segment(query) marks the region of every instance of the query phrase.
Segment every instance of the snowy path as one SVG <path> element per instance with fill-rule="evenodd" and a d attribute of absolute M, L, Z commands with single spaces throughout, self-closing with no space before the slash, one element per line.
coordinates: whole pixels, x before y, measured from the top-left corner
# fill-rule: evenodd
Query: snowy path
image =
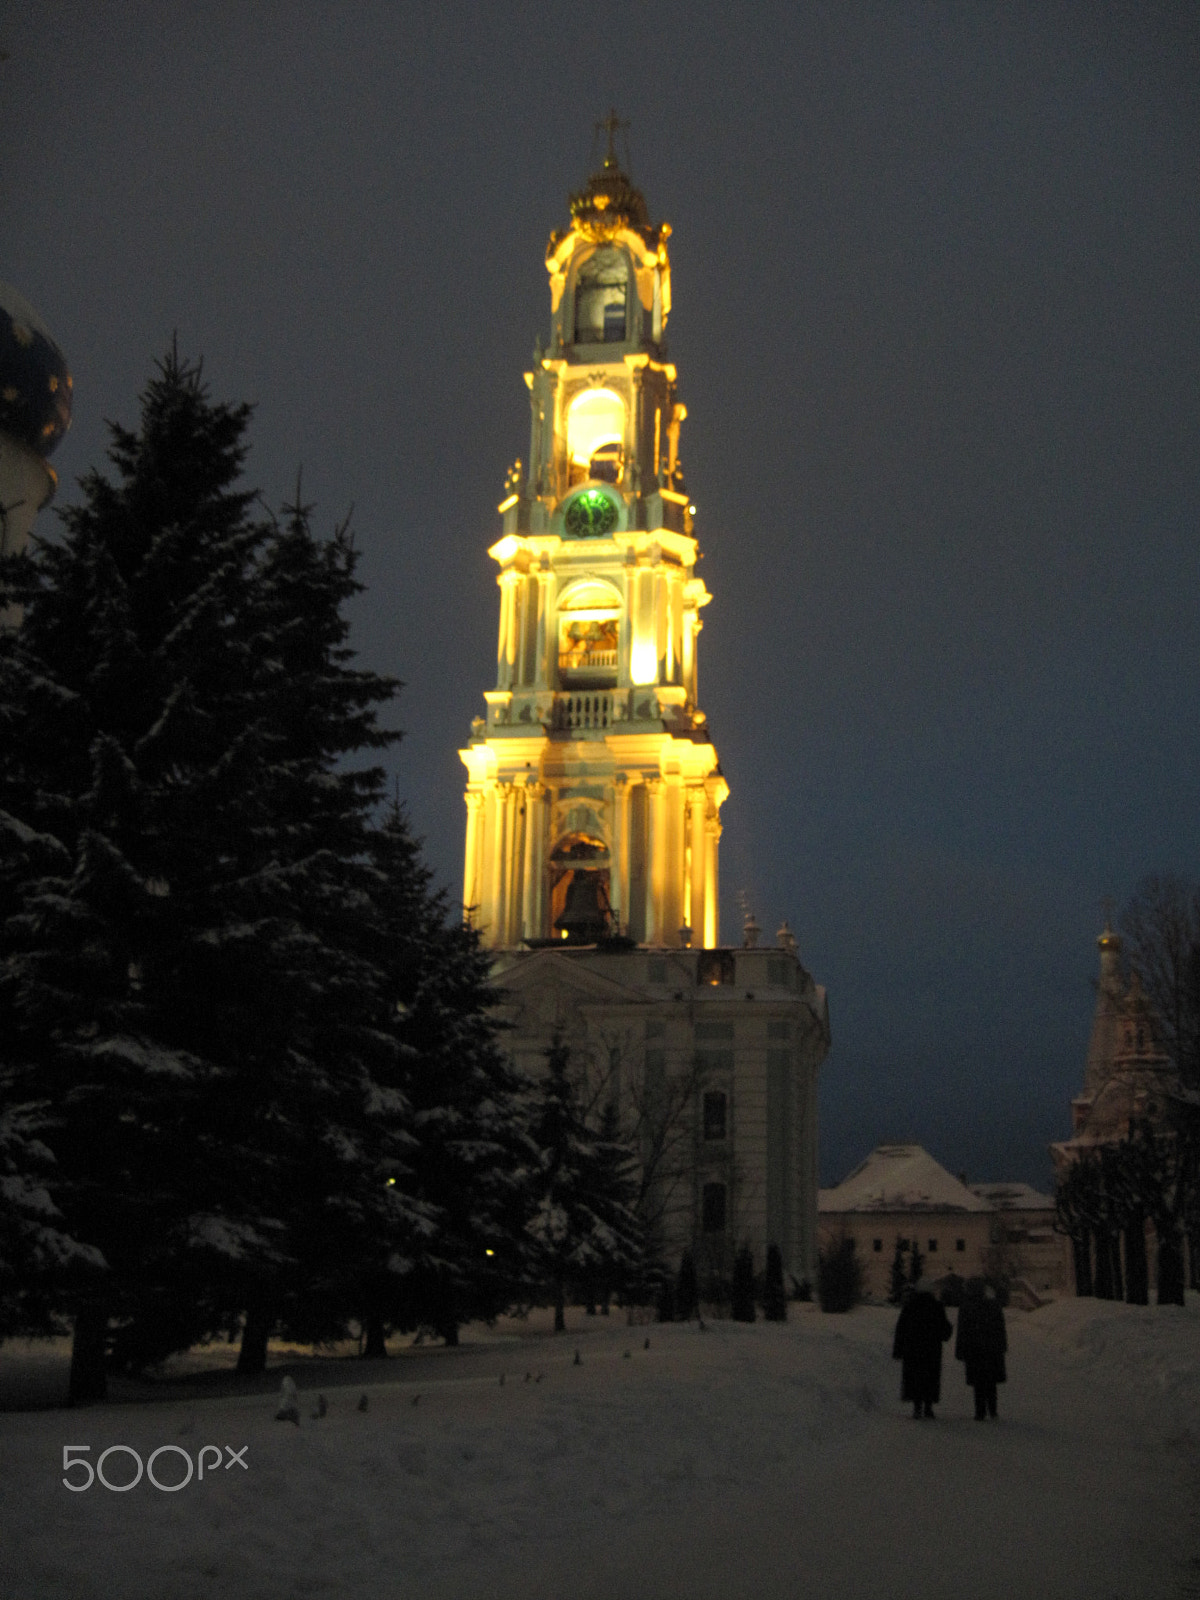
<path fill-rule="evenodd" d="M 557 1341 L 541 1338 L 438 1363 L 438 1377 L 371 1387 L 368 1412 L 356 1411 L 357 1389 L 329 1389 L 329 1415 L 296 1428 L 272 1421 L 273 1403 L 262 1396 L 0 1416 L 0 1595 L 6 1600 L 264 1600 L 353 1595 L 418 1600 L 624 1600 L 645 1595 L 693 1600 L 809 1595 L 814 1600 L 1171 1600 L 1200 1593 L 1200 1527 L 1194 1519 L 1200 1454 L 1200 1302 L 1180 1312 L 1070 1302 L 1010 1321 L 1013 1346 L 999 1424 L 975 1425 L 959 1365 L 948 1361 L 938 1421 L 916 1424 L 897 1401 L 898 1369 L 888 1358 L 893 1314 L 866 1308 L 844 1319 L 800 1312 L 785 1326 L 718 1324 L 631 1329 L 595 1321 Z M 70 1493 L 60 1485 L 63 1444 L 131 1444 L 145 1457 L 159 1444 L 247 1446 L 248 1470 L 219 1468 L 173 1495 L 142 1482 L 128 1493 Z M 171 1482 L 181 1458 L 163 1458 L 158 1473 Z M 113 1458 L 107 1471 L 123 1482 L 127 1459 Z"/>

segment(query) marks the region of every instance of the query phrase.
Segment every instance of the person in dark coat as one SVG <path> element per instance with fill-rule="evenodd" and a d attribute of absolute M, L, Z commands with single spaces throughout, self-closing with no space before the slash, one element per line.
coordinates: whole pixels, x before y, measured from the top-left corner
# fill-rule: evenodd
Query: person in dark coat
<path fill-rule="evenodd" d="M 976 1278 L 966 1284 L 963 1303 L 959 1313 L 954 1356 L 964 1363 L 966 1382 L 974 1391 L 976 1420 L 997 1417 L 997 1385 L 1006 1381 L 1005 1359 L 1007 1343 L 1004 1315 L 991 1287 Z"/>
<path fill-rule="evenodd" d="M 902 1400 L 913 1403 L 913 1418 L 934 1417 L 933 1405 L 940 1400 L 940 1382 L 943 1344 L 954 1330 L 942 1306 L 930 1291 L 917 1289 L 906 1299 L 896 1325 L 892 1358 L 902 1360 Z"/>

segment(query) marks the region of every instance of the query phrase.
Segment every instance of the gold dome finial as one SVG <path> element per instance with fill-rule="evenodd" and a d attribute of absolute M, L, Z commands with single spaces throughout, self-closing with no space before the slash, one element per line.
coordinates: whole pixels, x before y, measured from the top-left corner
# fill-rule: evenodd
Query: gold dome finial
<path fill-rule="evenodd" d="M 614 110 L 595 124 L 595 133 L 607 133 L 607 149 L 601 168 L 591 175 L 584 190 L 570 196 L 570 208 L 573 226 L 587 238 L 598 241 L 612 237 L 623 228 L 631 228 L 649 239 L 652 232 L 645 199 L 622 168 L 616 152 L 615 141 L 618 130 L 628 129 L 630 123 L 621 121 Z"/>

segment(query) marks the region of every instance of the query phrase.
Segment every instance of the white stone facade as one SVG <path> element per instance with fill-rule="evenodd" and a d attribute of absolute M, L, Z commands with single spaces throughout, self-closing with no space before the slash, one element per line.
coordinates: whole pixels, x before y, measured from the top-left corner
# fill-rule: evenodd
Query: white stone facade
<path fill-rule="evenodd" d="M 499 566 L 498 674 L 461 758 L 467 770 L 463 909 L 494 953 L 510 1052 L 519 1066 L 537 1074 L 555 1035 L 564 1038 L 595 1117 L 610 1103 L 640 1162 L 643 1216 L 662 1260 L 672 1267 L 691 1249 L 702 1277 L 728 1278 L 736 1249 L 749 1244 L 760 1272 L 774 1243 L 795 1283 L 813 1279 L 816 1263 L 817 1071 L 830 1042 L 825 996 L 801 965 L 785 925 L 776 948 L 721 946 L 719 920 L 720 809 L 728 789 L 698 696 L 699 613 L 708 600 L 678 446 L 685 412 L 663 338 L 672 302 L 667 224 L 651 225 L 644 202 L 609 150 L 605 165 L 571 201 L 572 225 L 548 243 L 551 336 L 525 377 L 531 404 L 530 455 L 510 471 L 501 504 L 502 535 L 488 552 Z"/>
<path fill-rule="evenodd" d="M 1036 1304 L 1043 1298 L 1067 1292 L 1069 1274 L 1067 1242 L 1054 1231 L 1054 1199 L 1021 1183 L 968 1184 L 952 1175 L 919 1145 L 900 1144 L 879 1146 L 839 1185 L 819 1192 L 820 1242 L 823 1249 L 843 1237 L 852 1238 L 864 1273 L 864 1296 L 880 1303 L 888 1298 L 897 1240 L 907 1255 L 914 1241 L 923 1260 L 923 1278 L 932 1283 L 949 1275 L 1003 1278 L 1012 1285 L 1017 1303 Z"/>
<path fill-rule="evenodd" d="M 497 957 L 494 977 L 504 992 L 505 1046 L 517 1064 L 533 1075 L 542 1069 L 551 1039 L 559 1034 L 570 1047 L 572 1067 L 595 1102 L 610 1097 L 618 1106 L 622 1130 L 653 1175 L 647 1213 L 664 1261 L 676 1266 L 684 1249 L 693 1250 L 700 1272 L 728 1276 L 736 1248 L 748 1243 L 761 1272 L 769 1244 L 779 1245 L 785 1270 L 798 1283 L 815 1279 L 817 1227 L 817 1073 L 829 1043 L 826 997 L 787 945 L 779 948 L 693 949 L 548 948 L 507 951 Z"/>

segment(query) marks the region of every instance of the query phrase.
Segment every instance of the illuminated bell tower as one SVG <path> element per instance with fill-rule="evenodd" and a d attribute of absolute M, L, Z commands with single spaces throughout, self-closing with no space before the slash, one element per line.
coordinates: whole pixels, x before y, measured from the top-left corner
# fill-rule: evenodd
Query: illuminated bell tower
<path fill-rule="evenodd" d="M 551 235 L 546 255 L 552 315 L 549 349 L 539 341 L 526 379 L 532 407 L 528 468 L 515 463 L 500 507 L 503 535 L 488 552 L 499 565 L 500 608 L 497 680 L 461 757 L 468 771 L 464 904 L 488 947 L 512 947 L 524 941 L 587 944 L 618 934 L 652 946 L 717 945 L 719 809 L 728 791 L 697 695 L 697 639 L 708 594 L 696 571 L 698 549 L 678 449 L 685 408 L 676 398 L 676 368 L 667 361 L 664 337 L 671 299 L 667 224 L 651 225 L 645 201 L 614 157 L 610 117 L 608 156 L 582 192 L 572 197 L 570 228 Z"/>

